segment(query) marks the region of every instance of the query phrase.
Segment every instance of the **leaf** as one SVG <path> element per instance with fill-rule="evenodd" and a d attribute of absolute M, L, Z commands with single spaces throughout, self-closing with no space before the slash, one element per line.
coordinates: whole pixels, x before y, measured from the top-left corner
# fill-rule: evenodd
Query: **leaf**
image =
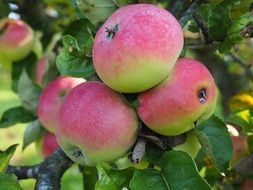
<path fill-rule="evenodd" d="M 228 117 L 227 118 L 227 122 L 242 127 L 244 132 L 253 132 L 253 114 L 252 116 L 249 109 L 248 109 L 246 110 L 245 110 L 233 113 L 230 113 Z"/>
<path fill-rule="evenodd" d="M 15 107 L 8 110 L 4 112 L 2 117 L 0 121 L 0 128 L 4 128 L 9 127 L 18 123 L 27 123 L 33 120 L 34 120 L 34 116 L 29 112 L 22 107 L 21 106 L 19 107 Z"/>
<path fill-rule="evenodd" d="M 152 143 L 148 142 L 146 146 L 146 150 L 145 155 L 147 158 L 148 162 L 155 164 L 159 166 L 160 166 L 161 162 L 161 159 L 164 151 L 160 148 L 159 147 Z"/>
<path fill-rule="evenodd" d="M 96 182 L 98 181 L 98 173 L 96 168 L 95 167 L 81 166 L 80 167 L 81 171 L 83 175 L 84 186 L 85 188 L 83 189 L 88 190 L 94 190 Z"/>
<path fill-rule="evenodd" d="M 44 128 L 42 127 L 41 126 L 38 119 L 28 124 L 28 126 L 26 128 L 23 138 L 23 145 L 22 149 L 24 150 L 27 146 L 33 142 L 34 142 L 42 136 L 44 131 Z"/>
<path fill-rule="evenodd" d="M 210 117 L 210 118 L 199 125 L 198 125 L 196 130 L 194 131 L 194 135 L 196 135 L 201 144 L 202 148 L 203 148 L 205 153 L 211 158 L 213 162 L 218 168 L 221 172 L 224 172 L 229 166 L 229 162 L 232 156 L 233 151 L 231 139 L 225 123 L 217 117 L 215 116 Z"/>
<path fill-rule="evenodd" d="M 114 1 L 112 0 L 73 0 L 74 3 L 79 17 L 80 18 L 86 17 L 91 23 L 95 25 L 95 26 L 104 21 L 118 8 Z"/>
<path fill-rule="evenodd" d="M 99 179 L 96 184 L 95 189 L 96 190 L 120 190 L 124 187 L 128 187 L 128 185 L 133 175 L 134 169 L 132 168 L 131 167 L 123 170 L 118 170 L 111 168 L 108 164 L 104 163 L 101 163 L 97 165 L 98 175 L 99 175 Z"/>
<path fill-rule="evenodd" d="M 0 189 L 3 190 L 22 190 L 22 189 L 17 180 L 17 177 L 13 174 L 0 173 Z"/>
<path fill-rule="evenodd" d="M 161 163 L 161 170 L 165 180 L 166 180 L 169 187 L 173 190 L 193 190 L 191 189 L 198 190 L 211 190 L 211 188 L 209 185 L 199 174 L 195 164 L 191 157 L 186 153 L 185 152 L 172 150 L 173 151 L 165 152 L 163 155 Z"/>
<path fill-rule="evenodd" d="M 120 7 L 130 4 L 136 3 L 139 1 L 135 0 L 112 0 L 116 5 Z M 152 0 L 150 1 L 154 1 L 156 0 Z"/>
<path fill-rule="evenodd" d="M 33 69 L 37 61 L 36 55 L 34 53 L 30 53 L 28 56 L 20 61 L 14 62 L 12 64 L 11 76 L 12 78 L 12 90 L 15 92 L 17 92 L 18 84 L 20 77 L 20 76 L 24 69 L 25 69 L 29 77 L 32 78 Z"/>
<path fill-rule="evenodd" d="M 233 6 L 234 5 L 240 1 L 241 0 L 224 0 L 216 5 L 212 10 L 208 23 L 209 27 L 210 34 L 213 40 L 222 41 L 226 38 L 227 32 L 231 25 L 231 19 L 229 13 Z"/>
<path fill-rule="evenodd" d="M 82 20 L 77 20 L 74 22 L 65 30 L 63 35 L 70 35 L 75 38 L 77 42 L 79 47 L 81 47 L 82 50 L 85 50 L 85 54 L 91 55 L 91 53 L 93 42 L 93 37 L 89 30 L 95 30 L 93 25 L 91 24 L 89 20 L 85 19 L 80 19 Z"/>
<path fill-rule="evenodd" d="M 61 74 L 65 75 L 69 75 L 75 77 L 81 77 L 85 78 L 89 76 L 94 73 L 95 73 L 95 70 L 91 60 L 91 58 L 86 57 L 79 46 L 76 39 L 69 35 L 63 36 L 63 41 L 64 47 L 58 56 L 56 61 L 57 67 Z"/>
<path fill-rule="evenodd" d="M 170 189 L 166 184 L 162 175 L 160 171 L 154 169 L 148 168 L 149 169 L 140 170 L 136 170 L 134 173 L 134 175 L 130 183 L 130 186 L 131 190 L 149 190 L 153 189 L 158 190 L 163 190 Z"/>
<path fill-rule="evenodd" d="M 225 38 L 224 42 L 220 44 L 219 48 L 218 48 L 220 53 L 225 53 L 229 51 L 233 46 L 234 45 L 238 43 L 244 39 L 245 37 L 242 33 L 242 29 L 246 27 L 249 23 L 253 22 L 253 15 L 249 14 L 251 13 L 245 13 L 247 14 L 243 15 L 232 23 L 227 32 L 226 38 Z"/>
<path fill-rule="evenodd" d="M 37 106 L 39 98 L 41 91 L 41 89 L 33 83 L 27 74 L 25 70 L 24 69 L 20 76 L 20 78 L 18 84 L 18 94 L 21 100 L 21 102 L 24 108 L 28 111 L 29 111 L 35 115 L 37 115 Z"/>
<path fill-rule="evenodd" d="M 134 175 L 130 183 L 130 188 L 133 190 L 148 190 L 152 189 L 163 190 L 180 190 L 184 189 L 185 190 L 211 190 L 211 188 L 205 180 L 200 176 L 198 172 L 195 164 L 191 157 L 185 152 L 172 150 L 173 151 L 165 152 L 161 158 L 161 171 L 153 169 L 138 170 L 134 172 Z"/>
<path fill-rule="evenodd" d="M 4 151 L 1 151 L 0 149 L 0 173 L 3 172 L 5 172 L 7 167 L 8 167 L 9 162 L 12 157 L 13 156 L 16 149 L 18 145 L 19 144 L 15 144 L 9 147 Z"/>

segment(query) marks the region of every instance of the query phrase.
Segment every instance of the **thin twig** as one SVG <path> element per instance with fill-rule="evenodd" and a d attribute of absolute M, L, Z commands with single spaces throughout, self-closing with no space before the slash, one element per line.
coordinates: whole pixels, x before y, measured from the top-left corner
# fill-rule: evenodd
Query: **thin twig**
<path fill-rule="evenodd" d="M 197 13 L 193 15 L 194 18 L 201 31 L 202 32 L 205 43 L 207 46 L 211 46 L 212 45 L 212 41 L 213 41 L 210 35 L 209 34 L 209 30 L 207 24 L 206 24 L 198 13 Z"/>
<path fill-rule="evenodd" d="M 201 4 L 204 0 L 196 0 L 194 1 L 193 1 L 189 8 L 187 10 L 181 17 L 179 21 L 182 28 L 183 27 L 187 24 L 187 23 L 193 16 L 194 13 L 195 15 L 196 11 Z"/>
<path fill-rule="evenodd" d="M 239 56 L 233 53 L 229 53 L 229 56 L 239 64 L 245 71 L 247 75 L 250 80 L 253 80 L 253 74 L 250 69 L 250 67 L 253 65 L 245 63 Z"/>

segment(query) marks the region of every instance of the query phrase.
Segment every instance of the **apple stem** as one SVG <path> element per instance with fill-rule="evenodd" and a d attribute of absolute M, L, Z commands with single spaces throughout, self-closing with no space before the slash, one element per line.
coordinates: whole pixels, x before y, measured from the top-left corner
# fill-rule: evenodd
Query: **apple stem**
<path fill-rule="evenodd" d="M 112 40 L 117 32 L 118 32 L 118 24 L 116 24 L 116 25 L 110 28 L 106 27 L 105 29 L 106 29 L 107 36 L 106 37 L 110 40 Z"/>

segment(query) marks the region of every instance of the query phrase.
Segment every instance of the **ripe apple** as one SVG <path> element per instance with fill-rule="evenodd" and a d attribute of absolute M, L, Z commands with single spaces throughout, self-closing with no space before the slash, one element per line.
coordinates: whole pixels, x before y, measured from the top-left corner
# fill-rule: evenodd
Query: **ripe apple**
<path fill-rule="evenodd" d="M 119 9 L 109 17 L 96 34 L 92 54 L 94 65 L 97 72 L 102 81 L 110 87 L 119 92 L 132 93 L 144 91 L 154 86 L 163 80 L 171 71 L 183 47 L 183 35 L 181 27 L 175 17 L 167 11 L 159 7 L 148 4 L 136 4 L 123 7 Z"/>
<path fill-rule="evenodd" d="M 45 128 L 52 133 L 56 132 L 55 131 L 56 119 L 57 112 L 60 105 L 65 96 L 67 95 L 72 88 L 85 81 L 84 79 L 71 77 L 63 76 L 61 76 L 56 79 L 48 84 L 44 90 L 42 92 L 39 99 L 38 108 L 38 117 L 40 121 Z"/>
<path fill-rule="evenodd" d="M 35 83 L 40 86 L 42 87 L 43 85 L 43 78 L 47 70 L 48 63 L 48 59 L 45 57 L 43 57 L 39 59 L 36 65 L 35 76 Z"/>
<path fill-rule="evenodd" d="M 172 148 L 175 150 L 178 150 L 183 151 L 187 153 L 194 159 L 195 159 L 201 147 L 200 143 L 195 135 L 189 134 L 187 134 L 186 141 L 183 143 Z"/>
<path fill-rule="evenodd" d="M 56 138 L 57 138 L 59 144 L 63 150 L 71 159 L 79 164 L 93 166 L 100 162 L 109 162 L 114 161 L 124 156 L 137 139 L 138 125 L 137 115 L 134 109 L 127 104 L 121 95 L 100 82 L 89 81 L 81 84 L 74 88 L 66 97 L 60 106 L 57 118 Z"/>
<path fill-rule="evenodd" d="M 40 150 L 42 157 L 45 158 L 52 154 L 58 147 L 59 149 L 59 146 L 56 139 L 55 135 L 51 133 L 47 132 L 42 136 L 42 137 L 38 143 L 37 145 L 38 149 L 39 150 Z"/>
<path fill-rule="evenodd" d="M 212 76 L 206 67 L 195 59 L 183 58 L 178 60 L 173 71 L 174 72 L 158 85 L 151 89 L 140 94 L 138 99 L 140 104 L 137 109 L 140 119 L 152 130 L 160 134 L 165 135 L 172 136 L 181 134 L 195 127 L 195 123 L 203 121 L 212 115 L 216 106 L 217 92 L 216 86 Z"/>
<path fill-rule="evenodd" d="M 11 61 L 17 61 L 22 59 L 28 55 L 32 49 L 33 48 L 34 40 L 34 34 L 32 28 L 27 24 L 23 21 L 19 20 L 8 19 L 7 18 L 0 20 L 0 54 L 2 54 L 7 59 Z"/>

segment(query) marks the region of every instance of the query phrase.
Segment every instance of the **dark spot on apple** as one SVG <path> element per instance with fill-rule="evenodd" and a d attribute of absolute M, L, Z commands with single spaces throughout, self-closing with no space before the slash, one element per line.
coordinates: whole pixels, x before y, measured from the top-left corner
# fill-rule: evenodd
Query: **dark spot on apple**
<path fill-rule="evenodd" d="M 78 158 L 79 157 L 83 157 L 83 153 L 82 152 L 78 147 L 74 147 L 74 148 L 71 153 L 73 157 Z"/>
<path fill-rule="evenodd" d="M 202 88 L 198 93 L 198 98 L 200 103 L 203 104 L 207 101 L 207 95 L 206 88 Z"/>
<path fill-rule="evenodd" d="M 0 27 L 0 35 L 2 35 L 8 27 L 9 25 L 9 23 L 7 21 L 2 27 L 1 29 Z"/>
<path fill-rule="evenodd" d="M 105 31 L 107 34 L 106 38 L 107 36 L 107 39 L 112 40 L 117 32 L 118 32 L 118 24 L 116 24 L 116 25 L 111 27 L 111 28 L 106 27 L 105 29 L 107 29 Z"/>

